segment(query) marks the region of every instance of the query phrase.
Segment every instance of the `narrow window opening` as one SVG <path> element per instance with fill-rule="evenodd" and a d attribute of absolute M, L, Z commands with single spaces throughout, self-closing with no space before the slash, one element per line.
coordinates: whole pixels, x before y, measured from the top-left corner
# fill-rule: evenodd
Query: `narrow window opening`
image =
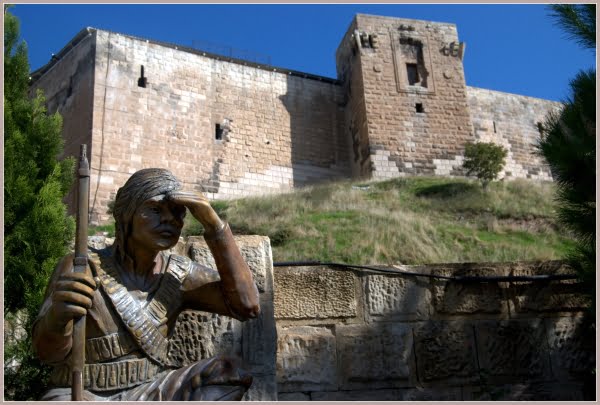
<path fill-rule="evenodd" d="M 539 133 L 542 137 L 544 134 L 544 127 L 542 122 L 537 122 L 537 125 L 536 123 L 538 130 Z"/>
<path fill-rule="evenodd" d="M 141 87 L 145 88 L 147 84 L 147 79 L 148 78 L 144 77 L 144 67 L 142 64 L 141 67 L 140 78 L 138 78 L 138 86 Z"/>
<path fill-rule="evenodd" d="M 67 98 L 70 97 L 71 97 L 73 88 L 73 78 L 71 75 L 69 82 L 69 86 L 67 92 Z"/>
<path fill-rule="evenodd" d="M 496 123 L 497 122 L 493 121 L 493 129 L 494 133 L 497 133 Z"/>
<path fill-rule="evenodd" d="M 407 72 L 407 76 L 409 85 L 414 85 L 419 84 L 420 80 L 418 71 L 417 64 L 413 63 L 408 63 L 406 64 Z"/>
<path fill-rule="evenodd" d="M 425 113 L 424 108 L 422 103 L 416 103 L 415 108 L 416 108 L 416 112 L 419 113 Z"/>
<path fill-rule="evenodd" d="M 223 129 L 220 124 L 216 124 L 215 131 L 215 140 L 222 140 L 223 138 Z"/>

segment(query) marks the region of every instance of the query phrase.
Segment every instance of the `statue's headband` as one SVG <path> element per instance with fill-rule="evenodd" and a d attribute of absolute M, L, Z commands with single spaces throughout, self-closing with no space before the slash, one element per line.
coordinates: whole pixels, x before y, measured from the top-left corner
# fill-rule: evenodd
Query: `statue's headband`
<path fill-rule="evenodd" d="M 117 223 L 122 222 L 128 223 L 134 215 L 136 209 L 145 201 L 150 198 L 163 194 L 167 194 L 182 188 L 181 184 L 171 172 L 165 169 L 154 168 L 140 170 L 133 174 L 122 187 L 118 190 L 113 210 L 113 215 Z"/>

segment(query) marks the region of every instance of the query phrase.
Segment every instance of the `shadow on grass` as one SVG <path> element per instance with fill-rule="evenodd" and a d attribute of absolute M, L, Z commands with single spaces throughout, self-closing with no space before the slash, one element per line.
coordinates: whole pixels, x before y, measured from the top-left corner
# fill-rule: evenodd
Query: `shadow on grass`
<path fill-rule="evenodd" d="M 479 195 L 481 190 L 479 185 L 470 183 L 460 182 L 453 182 L 455 183 L 435 184 L 421 188 L 414 193 L 418 197 L 441 199 L 454 197 L 462 195 Z"/>

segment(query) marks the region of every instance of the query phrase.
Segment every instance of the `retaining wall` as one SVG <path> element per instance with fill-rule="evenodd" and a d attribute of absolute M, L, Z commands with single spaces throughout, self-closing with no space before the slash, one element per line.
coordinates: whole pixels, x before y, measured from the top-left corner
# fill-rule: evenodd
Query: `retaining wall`
<path fill-rule="evenodd" d="M 322 267 L 275 268 L 274 303 L 278 337 L 277 350 L 277 375 L 279 400 L 578 400 L 584 399 L 584 383 L 595 363 L 594 333 L 585 335 L 582 321 L 586 301 L 581 295 L 581 286 L 575 281 L 468 283 L 450 282 L 423 277 L 373 274 Z M 445 264 L 424 266 L 401 266 L 403 270 L 422 274 L 500 276 L 571 273 L 561 262 Z"/>

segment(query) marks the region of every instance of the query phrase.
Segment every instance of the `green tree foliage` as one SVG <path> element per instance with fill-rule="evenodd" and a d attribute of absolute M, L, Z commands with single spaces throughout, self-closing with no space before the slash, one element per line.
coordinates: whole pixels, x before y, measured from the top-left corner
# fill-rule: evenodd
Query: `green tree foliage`
<path fill-rule="evenodd" d="M 28 96 L 29 86 L 29 67 L 26 44 L 19 40 L 19 22 L 5 7 L 4 46 L 4 230 L 4 313 L 6 320 L 18 316 L 22 321 L 26 337 L 5 343 L 5 398 L 19 400 L 37 399 L 45 384 L 46 369 L 40 365 L 31 350 L 31 325 L 40 307 L 48 280 L 59 259 L 67 253 L 68 245 L 74 234 L 74 219 L 67 216 L 66 207 L 62 201 L 72 184 L 74 163 L 72 159 L 56 160 L 62 151 L 63 145 L 61 134 L 62 120 L 59 114 L 48 115 L 45 108 L 45 100 L 41 91 L 32 99 Z"/>
<path fill-rule="evenodd" d="M 504 166 L 507 153 L 506 149 L 499 145 L 492 143 L 466 143 L 463 166 L 467 171 L 467 175 L 475 175 L 480 181 L 484 190 L 486 190 L 489 182 L 494 181 Z"/>
<path fill-rule="evenodd" d="M 595 49 L 596 43 L 596 4 L 556 4 L 550 5 L 551 15 L 556 21 L 556 24 L 565 31 L 569 38 L 575 41 L 584 48 Z"/>
<path fill-rule="evenodd" d="M 596 133 L 595 115 L 596 107 L 596 69 L 581 70 L 570 83 L 570 94 L 561 112 L 551 114 L 547 117 L 538 147 L 539 152 L 547 161 L 557 186 L 558 219 L 563 226 L 572 232 L 577 241 L 577 247 L 566 257 L 570 264 L 580 275 L 586 286 L 591 297 L 595 297 L 595 229 L 596 157 L 595 153 Z M 572 4 L 550 5 L 551 14 L 568 35 L 586 48 L 595 50 L 595 4 L 576 5 Z"/>

